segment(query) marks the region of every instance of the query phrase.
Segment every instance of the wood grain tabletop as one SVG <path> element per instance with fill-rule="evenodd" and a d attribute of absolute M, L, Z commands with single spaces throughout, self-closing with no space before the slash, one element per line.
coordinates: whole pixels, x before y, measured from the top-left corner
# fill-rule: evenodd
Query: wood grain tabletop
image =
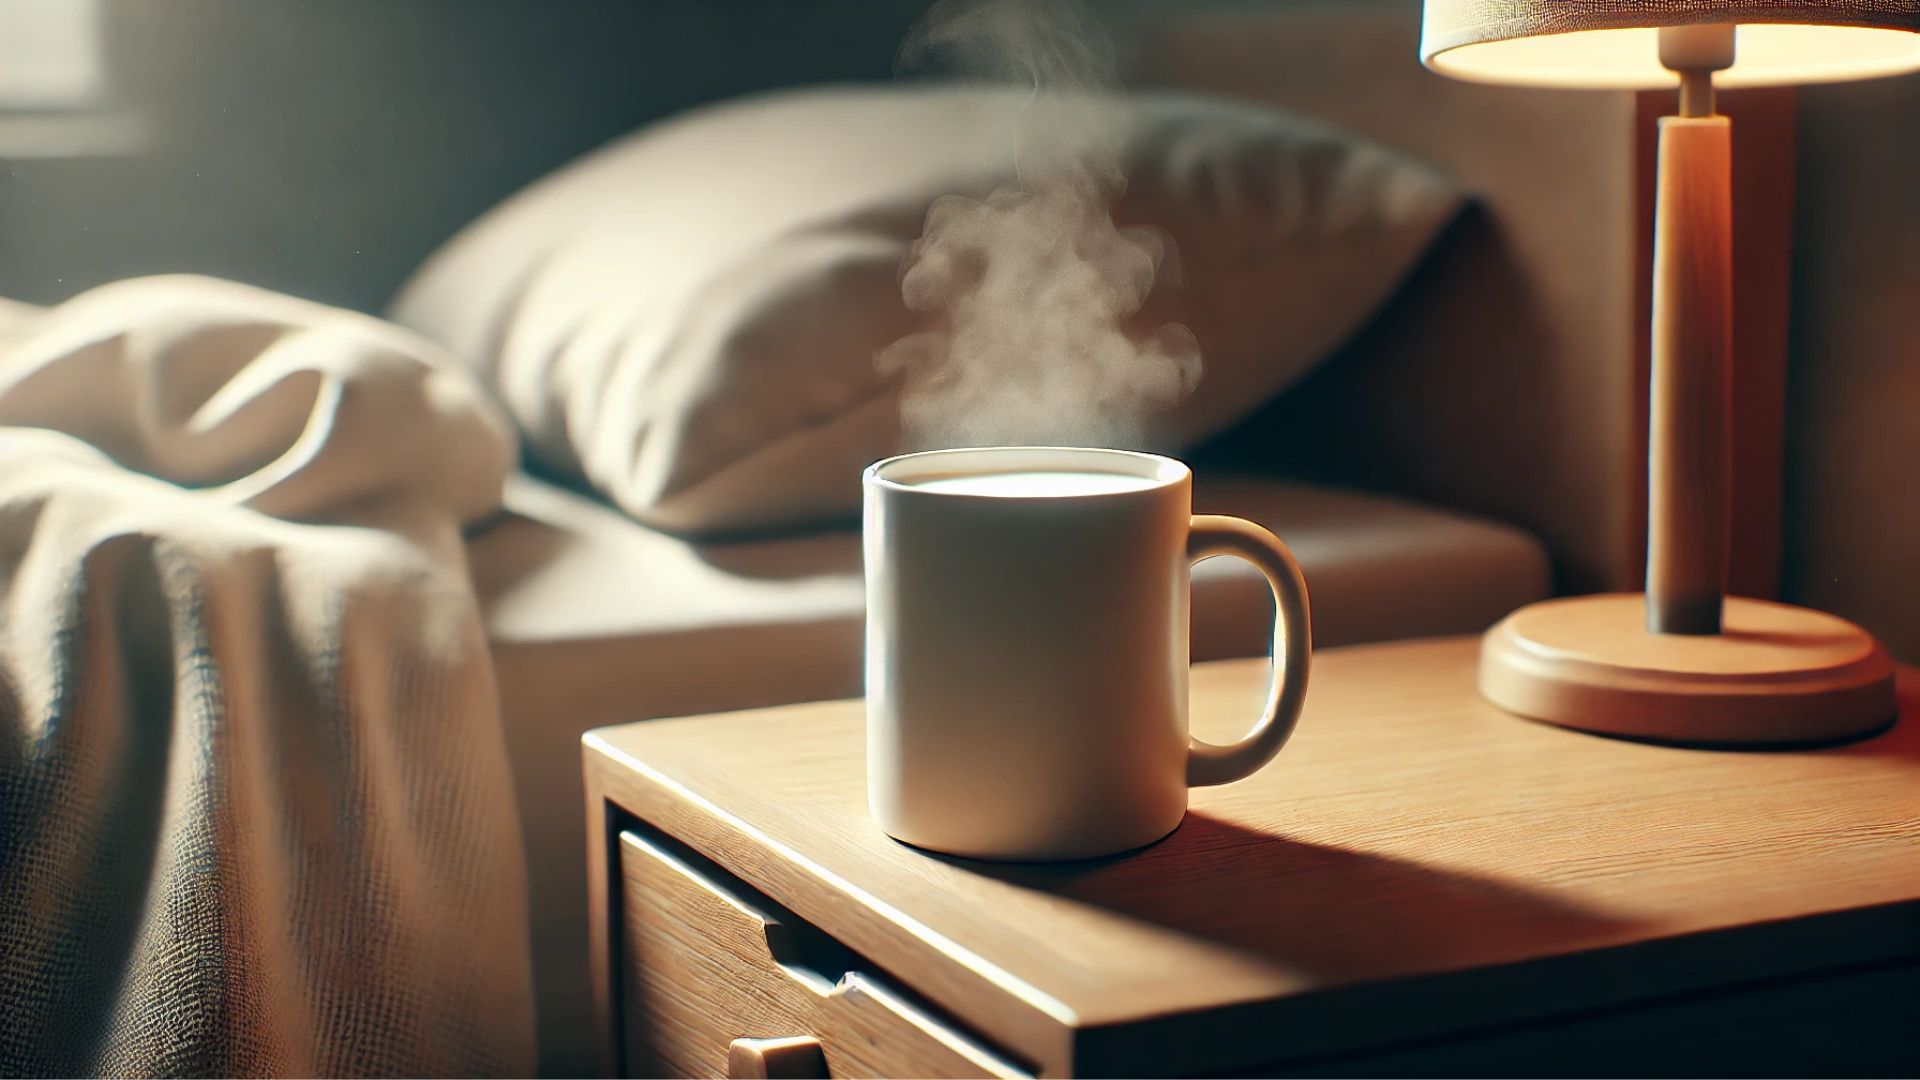
<path fill-rule="evenodd" d="M 1388 1015 L 1401 1034 L 1450 1031 L 1920 953 L 1920 683 L 1902 671 L 1903 723 L 1872 739 L 1840 747 L 1765 752 L 1703 751 L 1602 738 L 1518 720 L 1483 703 L 1473 689 L 1478 639 L 1447 639 L 1320 652 L 1299 733 L 1273 765 L 1241 784 L 1194 791 L 1186 822 L 1166 840 L 1130 855 L 1070 864 L 1000 865 L 926 854 L 887 838 L 866 814 L 862 702 L 820 703 L 602 729 L 587 736 L 588 769 L 606 800 L 718 863 L 961 1018 L 1049 1068 L 1146 1073 L 1177 1043 L 1183 1067 L 1242 1059 L 1250 1036 L 1304 1055 L 1357 1045 Z M 1267 679 L 1264 660 L 1198 665 L 1191 678 L 1195 734 L 1231 738 L 1256 709 Z"/>

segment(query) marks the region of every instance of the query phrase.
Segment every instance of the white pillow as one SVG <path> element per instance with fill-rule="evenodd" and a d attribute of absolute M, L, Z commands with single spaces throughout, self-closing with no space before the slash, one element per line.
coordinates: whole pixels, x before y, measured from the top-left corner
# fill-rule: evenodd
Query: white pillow
<path fill-rule="evenodd" d="M 395 299 L 392 317 L 452 347 L 500 394 L 545 468 L 583 479 L 637 519 L 662 528 L 693 532 L 792 525 L 848 515 L 858 509 L 860 469 L 899 447 L 898 381 L 875 366 L 875 353 L 922 326 L 900 297 L 901 264 L 933 201 L 944 194 L 985 194 L 1014 177 L 1014 122 L 1023 94 L 989 86 L 794 91 L 722 104 L 638 132 L 557 171 L 483 216 L 433 257 Z M 1196 334 L 1206 362 L 1199 388 L 1169 420 L 1182 445 L 1206 438 L 1259 407 L 1340 345 L 1382 304 L 1463 202 L 1457 188 L 1424 164 L 1341 132 L 1272 110 L 1184 95 L 1134 95 L 1123 163 L 1127 186 L 1115 219 L 1164 229 L 1176 247 L 1179 275 L 1164 275 L 1148 305 L 1156 322 L 1178 320 Z"/>

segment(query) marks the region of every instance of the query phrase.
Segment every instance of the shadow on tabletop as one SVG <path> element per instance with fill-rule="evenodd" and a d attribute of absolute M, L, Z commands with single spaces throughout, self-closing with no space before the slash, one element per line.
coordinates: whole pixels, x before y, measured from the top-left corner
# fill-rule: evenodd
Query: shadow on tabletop
<path fill-rule="evenodd" d="M 1536 887 L 1398 858 L 1287 838 L 1190 811 L 1179 829 L 1154 845 L 1120 856 L 1053 864 L 1011 864 L 933 855 L 972 872 L 1110 911 L 1272 962 L 1306 976 L 1336 982 L 1384 971 L 1434 971 L 1501 955 L 1515 959 L 1595 947 L 1630 936 L 1635 923 L 1568 902 Z M 1462 843 L 1471 843 L 1470 824 L 1463 823 Z"/>

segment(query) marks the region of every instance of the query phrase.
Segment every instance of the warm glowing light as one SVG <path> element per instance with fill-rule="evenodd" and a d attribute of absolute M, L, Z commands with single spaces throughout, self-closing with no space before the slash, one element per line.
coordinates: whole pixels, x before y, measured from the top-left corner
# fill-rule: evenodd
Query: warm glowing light
<path fill-rule="evenodd" d="M 1636 88 L 1674 85 L 1677 77 L 1659 65 L 1656 28 L 1635 28 L 1579 31 L 1470 44 L 1439 52 L 1427 59 L 1428 66 L 1445 75 L 1466 80 L 1492 83 L 1596 88 Z M 1832 82 L 1920 71 L 1920 33 L 1889 28 L 1748 23 L 1737 28 L 1737 61 L 1732 68 L 1714 76 L 1721 87 Z"/>

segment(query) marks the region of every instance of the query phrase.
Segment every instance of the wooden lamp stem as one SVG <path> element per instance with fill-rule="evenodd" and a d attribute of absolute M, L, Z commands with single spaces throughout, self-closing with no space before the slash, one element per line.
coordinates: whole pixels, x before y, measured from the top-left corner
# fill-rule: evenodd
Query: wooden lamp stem
<path fill-rule="evenodd" d="M 1731 139 L 1728 119 L 1715 114 L 1713 74 L 1734 64 L 1735 32 L 1731 25 L 1691 25 L 1660 30 L 1660 61 L 1680 76 L 1680 115 L 1661 120 L 1656 222 L 1649 430 L 1650 434 L 1647 593 L 1563 597 L 1521 607 L 1490 630 L 1483 641 L 1479 686 L 1488 701 L 1518 715 L 1587 731 L 1689 744 L 1771 746 L 1858 738 L 1886 728 L 1898 712 L 1893 664 L 1870 634 L 1844 619 L 1803 608 L 1726 595 L 1730 544 L 1732 303 Z"/>
<path fill-rule="evenodd" d="M 1660 164 L 1655 247 L 1650 418 L 1647 625 L 1652 633 L 1719 634 L 1728 573 L 1731 469 L 1731 185 L 1730 124 L 1724 116 L 1666 118 L 1660 121 Z"/>
<path fill-rule="evenodd" d="M 1732 289 L 1731 143 L 1729 119 L 1713 114 L 1712 69 L 1731 62 L 1731 28 L 1727 28 L 1723 64 L 1711 37 L 1703 38 L 1699 27 L 1691 41 L 1663 42 L 1663 56 L 1682 70 L 1682 116 L 1661 119 L 1653 286 L 1649 472 L 1649 519 L 1646 624 L 1653 633 L 1707 635 L 1720 633 L 1728 578 L 1731 473 Z"/>

